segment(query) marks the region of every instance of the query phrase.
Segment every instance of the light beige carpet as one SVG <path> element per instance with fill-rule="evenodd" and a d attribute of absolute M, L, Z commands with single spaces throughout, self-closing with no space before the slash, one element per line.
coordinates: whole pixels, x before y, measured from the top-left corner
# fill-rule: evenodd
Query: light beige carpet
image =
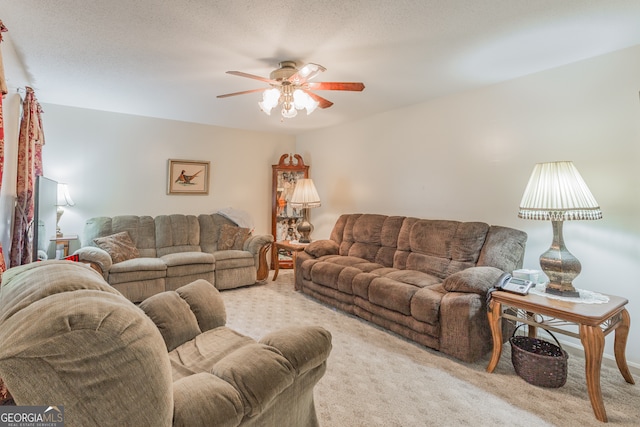
<path fill-rule="evenodd" d="M 229 326 L 256 339 L 270 331 L 291 325 L 310 324 L 323 326 L 333 334 L 333 347 L 326 374 L 315 388 L 316 410 L 322 427 L 506 426 L 605 426 L 594 417 L 586 389 L 583 358 L 572 354 L 569 358 L 567 384 L 558 390 L 531 386 L 514 373 L 510 357 L 510 344 L 506 344 L 495 373 L 489 374 L 485 371 L 489 356 L 474 364 L 466 364 L 414 343 L 364 321 L 319 303 L 303 294 L 293 290 L 292 270 L 281 270 L 277 281 L 258 286 L 223 291 Z M 605 405 L 611 426 L 640 426 L 640 386 L 627 384 L 616 368 L 603 366 L 601 380 Z"/>

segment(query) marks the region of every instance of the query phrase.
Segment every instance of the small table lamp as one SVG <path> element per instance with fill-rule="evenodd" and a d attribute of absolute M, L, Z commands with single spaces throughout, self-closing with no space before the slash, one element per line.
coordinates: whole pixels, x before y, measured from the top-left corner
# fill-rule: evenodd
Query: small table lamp
<path fill-rule="evenodd" d="M 310 238 L 309 236 L 313 229 L 312 225 L 309 221 L 309 208 L 319 207 L 321 204 L 319 196 L 312 180 L 313 179 L 299 179 L 296 183 L 292 196 L 289 202 L 293 208 L 303 208 L 303 220 L 298 223 L 297 229 L 301 236 L 299 240 L 300 243 L 310 243 Z"/>
<path fill-rule="evenodd" d="M 546 288 L 547 293 L 571 297 L 580 297 L 571 282 L 580 274 L 582 264 L 566 249 L 563 238 L 563 221 L 570 220 L 595 220 L 603 218 L 601 210 L 586 184 L 572 162 L 568 161 L 536 164 L 524 192 L 518 215 L 522 219 L 545 220 L 552 221 L 553 235 L 553 240 L 550 248 L 540 256 L 540 265 L 550 281 Z"/>
<path fill-rule="evenodd" d="M 62 237 L 63 235 L 59 226 L 59 222 L 61 217 L 64 212 L 63 207 L 68 206 L 74 206 L 75 204 L 70 196 L 67 184 L 62 183 L 58 183 L 57 190 L 57 200 L 56 204 L 57 208 L 56 231 L 56 237 Z"/>

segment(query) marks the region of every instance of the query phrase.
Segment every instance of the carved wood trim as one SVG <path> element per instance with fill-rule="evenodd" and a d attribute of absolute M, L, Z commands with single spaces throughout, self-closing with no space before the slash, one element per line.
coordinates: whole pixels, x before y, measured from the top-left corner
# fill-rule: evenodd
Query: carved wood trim
<path fill-rule="evenodd" d="M 259 251 L 258 258 L 257 281 L 261 281 L 265 280 L 268 276 L 269 272 L 269 265 L 267 261 L 267 257 L 266 255 L 268 251 L 273 245 L 269 243 L 261 247 Z"/>

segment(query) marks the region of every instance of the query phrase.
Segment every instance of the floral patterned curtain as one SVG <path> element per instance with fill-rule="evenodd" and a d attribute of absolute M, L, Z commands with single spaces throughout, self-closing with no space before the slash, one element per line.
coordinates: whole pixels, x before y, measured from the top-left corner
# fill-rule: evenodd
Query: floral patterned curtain
<path fill-rule="evenodd" d="M 0 98 L 0 190 L 1 192 L 3 174 L 4 164 L 4 126 L 2 104 L 2 98 Z M 2 278 L 2 274 L 6 269 L 6 265 L 2 245 L 0 241 L 0 279 Z"/>
<path fill-rule="evenodd" d="M 41 115 L 42 111 L 32 88 L 26 86 L 26 94 L 23 104 L 23 112 L 19 135 L 18 148 L 17 193 L 17 200 L 14 215 L 14 227 L 10 259 L 12 267 L 32 262 L 32 247 L 34 204 L 34 193 L 36 177 L 43 175 L 42 164 L 42 147 L 44 143 L 44 136 L 42 128 Z"/>
<path fill-rule="evenodd" d="M 2 98 L 0 98 L 0 191 L 1 193 L 4 165 L 4 126 L 2 104 L 2 100 L 4 96 L 8 91 L 7 90 L 2 59 L 2 53 L 0 49 L 0 89 L 2 93 Z M 6 265 L 2 245 L 0 241 L 0 280 L 3 272 L 6 270 Z M 0 19 L 0 44 L 2 41 L 2 32 L 6 32 L 7 30 Z M 0 397 L 2 397 L 1 393 Z"/>

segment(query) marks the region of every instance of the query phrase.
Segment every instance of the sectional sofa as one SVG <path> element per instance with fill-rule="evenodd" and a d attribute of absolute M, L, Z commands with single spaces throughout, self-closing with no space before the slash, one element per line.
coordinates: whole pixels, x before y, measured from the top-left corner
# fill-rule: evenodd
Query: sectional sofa
<path fill-rule="evenodd" d="M 465 222 L 370 214 L 346 214 L 339 217 L 328 240 L 311 242 L 296 258 L 295 275 L 295 288 L 318 300 L 369 321 L 426 346 L 467 362 L 475 361 L 491 350 L 492 340 L 486 312 L 487 291 L 503 272 L 509 272 L 522 267 L 527 234 L 515 229 L 478 222 Z"/>
<path fill-rule="evenodd" d="M 226 216 L 215 214 L 187 215 L 177 214 L 152 217 L 128 215 L 92 218 L 86 221 L 82 236 L 82 247 L 75 252 L 82 262 L 89 263 L 102 273 L 106 281 L 133 302 L 139 302 L 153 295 L 166 290 L 172 290 L 198 279 L 207 280 L 219 289 L 227 289 L 250 285 L 267 278 L 268 272 L 266 254 L 273 240 L 272 235 L 252 235 L 250 229 L 238 226 Z"/>

